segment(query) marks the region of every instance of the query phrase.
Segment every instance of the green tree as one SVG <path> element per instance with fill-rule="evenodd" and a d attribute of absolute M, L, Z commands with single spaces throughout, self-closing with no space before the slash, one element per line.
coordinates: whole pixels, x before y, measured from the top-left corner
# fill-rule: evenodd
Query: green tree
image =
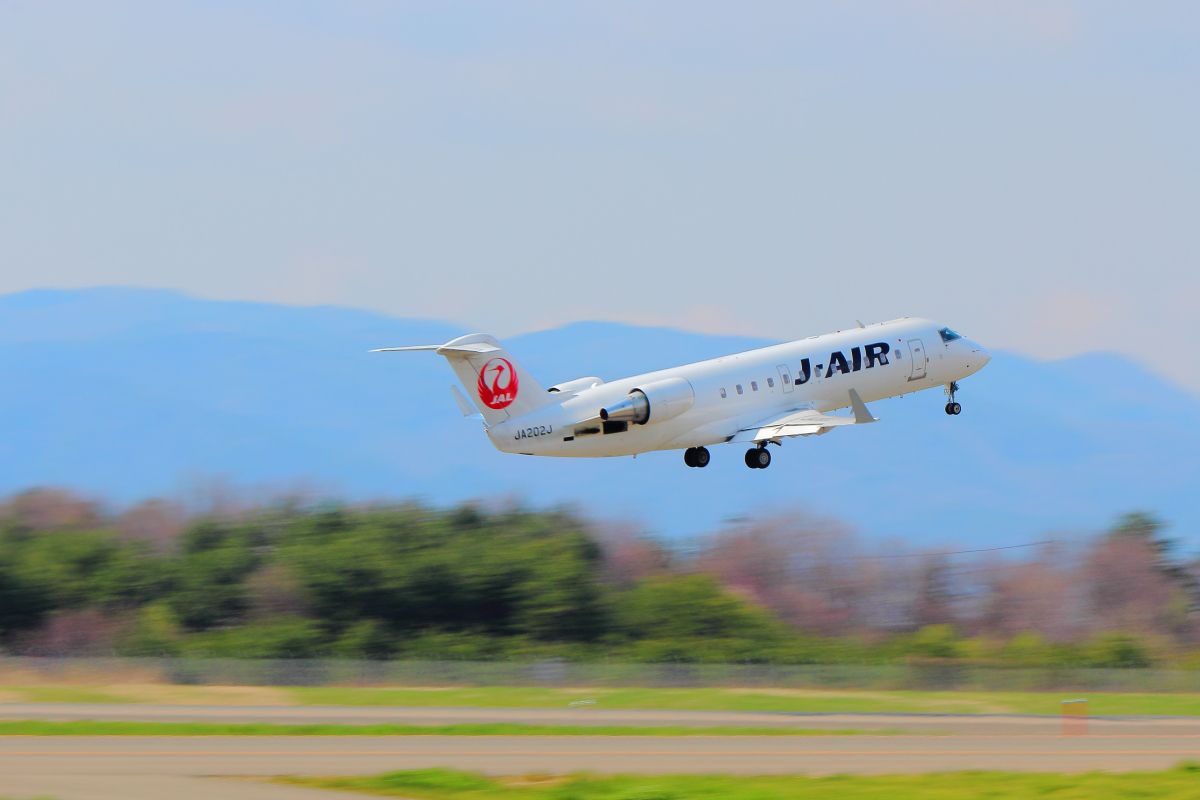
<path fill-rule="evenodd" d="M 138 613 L 132 630 L 119 644 L 119 651 L 123 656 L 144 657 L 178 656 L 183 639 L 184 632 L 169 605 L 164 602 L 155 602 L 142 607 Z"/>
<path fill-rule="evenodd" d="M 16 631 L 36 626 L 53 606 L 53 602 L 50 585 L 26 567 L 21 556 L 21 533 L 11 528 L 0 528 L 0 638 Z"/>
<path fill-rule="evenodd" d="M 604 592 L 598 578 L 598 550 L 574 521 L 565 516 L 517 512 L 490 516 L 462 510 L 440 515 L 402 507 L 351 514 L 339 510 L 296 520 L 289 531 L 284 555 L 315 614 L 339 632 L 364 619 L 379 620 L 397 633 L 431 629 L 478 632 L 492 636 L 525 635 L 544 640 L 590 641 L 604 633 Z"/>
<path fill-rule="evenodd" d="M 954 626 L 946 624 L 926 625 L 912 635 L 906 647 L 907 654 L 923 658 L 948 659 L 958 658 L 962 655 L 963 647 L 963 642 Z"/>
<path fill-rule="evenodd" d="M 276 619 L 242 626 L 193 634 L 184 640 L 182 651 L 185 655 L 209 657 L 275 659 L 310 658 L 323 654 L 326 650 L 324 637 L 315 621 L 297 617 L 281 617 Z"/>
<path fill-rule="evenodd" d="M 616 619 L 618 632 L 635 643 L 630 651 L 638 660 L 659 661 L 755 661 L 770 660 L 770 655 L 795 636 L 765 611 L 723 590 L 711 575 L 691 575 L 653 578 L 620 595 L 616 601 Z"/>
<path fill-rule="evenodd" d="M 1153 660 L 1147 647 L 1135 637 L 1122 633 L 1115 632 L 1102 634 L 1094 639 L 1087 648 L 1088 661 L 1091 666 L 1117 668 L 1141 668 L 1151 666 Z"/>
<path fill-rule="evenodd" d="M 184 534 L 182 553 L 173 564 L 171 586 L 167 601 L 173 613 L 187 629 L 204 630 L 237 622 L 245 615 L 250 603 L 246 580 L 262 561 L 263 536 L 253 523 L 234 525 L 203 521 L 190 527 Z"/>
<path fill-rule="evenodd" d="M 121 542 L 109 531 L 59 531 L 31 533 L 16 547 L 11 568 L 18 572 L 24 585 L 45 596 L 55 609 L 135 606 L 153 599 L 163 590 L 161 565 L 142 544 Z"/>

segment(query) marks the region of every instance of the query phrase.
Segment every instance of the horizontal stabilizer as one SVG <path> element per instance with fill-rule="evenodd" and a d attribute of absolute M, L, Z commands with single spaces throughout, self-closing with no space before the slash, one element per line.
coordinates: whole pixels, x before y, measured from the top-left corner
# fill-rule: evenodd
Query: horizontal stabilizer
<path fill-rule="evenodd" d="M 368 352 L 392 352 L 415 351 L 435 351 L 442 345 L 419 345 L 415 346 L 391 347 L 373 349 Z"/>
<path fill-rule="evenodd" d="M 370 352 L 433 352 L 445 358 L 460 380 L 467 395 L 454 388 L 455 402 L 466 417 L 474 415 L 469 409 L 473 405 L 488 427 L 522 415 L 555 401 L 555 396 L 547 392 L 503 347 L 496 339 L 486 334 L 475 333 L 459 337 L 447 343 L 378 348 Z"/>
<path fill-rule="evenodd" d="M 422 345 L 397 347 L 377 348 L 369 352 L 394 352 L 417 351 L 433 351 L 439 354 L 458 353 L 465 353 L 480 354 L 500 351 L 501 348 L 486 342 L 476 342 L 460 344 L 449 343 L 442 345 Z"/>

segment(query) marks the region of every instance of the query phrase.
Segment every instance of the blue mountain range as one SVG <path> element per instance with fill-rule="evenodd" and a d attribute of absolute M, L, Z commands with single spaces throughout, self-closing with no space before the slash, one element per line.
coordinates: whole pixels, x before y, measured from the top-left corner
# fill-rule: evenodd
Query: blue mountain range
<path fill-rule="evenodd" d="M 632 521 L 665 538 L 709 533 L 731 519 L 794 514 L 828 516 L 849 523 L 874 542 L 894 536 L 918 543 L 1000 546 L 1101 528 L 1121 512 L 1141 508 L 1159 514 L 1188 545 L 1200 545 L 1200 398 L 1120 356 L 1101 353 L 1048 362 L 997 352 L 988 368 L 963 383 L 961 417 L 946 417 L 940 392 L 928 392 L 872 405 L 882 424 L 786 442 L 769 470 L 746 470 L 741 447 L 716 447 L 706 470 L 687 469 L 676 452 L 597 460 L 523 458 L 494 452 L 475 421 L 462 418 L 448 390 L 454 374 L 433 354 L 369 354 L 371 347 L 441 342 L 468 331 L 439 321 L 399 318 L 351 309 L 204 300 L 162 290 L 99 288 L 67 291 L 36 290 L 0 297 L 0 493 L 41 485 L 64 485 L 123 504 L 150 496 L 175 494 L 190 482 L 217 477 L 248 486 L 313 485 L 329 496 L 351 500 L 419 498 L 439 505 L 475 498 L 517 498 L 537 506 L 567 504 L 599 518 Z M 608 379 L 760 346 L 766 341 L 596 321 L 514 337 L 507 346 L 545 386 L 588 374 Z"/>

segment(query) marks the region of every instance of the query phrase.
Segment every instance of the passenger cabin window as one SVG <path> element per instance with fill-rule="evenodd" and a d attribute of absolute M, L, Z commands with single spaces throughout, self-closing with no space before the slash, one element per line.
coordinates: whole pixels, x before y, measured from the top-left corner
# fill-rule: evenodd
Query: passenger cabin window
<path fill-rule="evenodd" d="M 962 338 L 960 334 L 947 327 L 939 330 L 938 332 L 943 342 L 946 343 Z"/>
<path fill-rule="evenodd" d="M 756 381 L 752 381 L 751 383 L 751 387 L 752 391 L 758 391 L 758 385 Z"/>
<path fill-rule="evenodd" d="M 724 399 L 725 398 L 727 397 L 727 393 L 725 388 L 721 388 L 720 391 L 720 397 Z"/>
<path fill-rule="evenodd" d="M 738 394 L 741 395 L 743 394 L 743 388 L 741 384 L 737 384 L 735 388 Z"/>
<path fill-rule="evenodd" d="M 769 388 L 774 388 L 774 382 L 773 378 L 768 378 L 767 380 L 767 384 Z"/>

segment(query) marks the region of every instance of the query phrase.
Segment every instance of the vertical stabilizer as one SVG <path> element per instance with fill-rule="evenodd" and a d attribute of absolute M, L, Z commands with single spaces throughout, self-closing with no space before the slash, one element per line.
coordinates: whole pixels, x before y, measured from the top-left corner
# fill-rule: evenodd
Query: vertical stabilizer
<path fill-rule="evenodd" d="M 482 415 L 489 426 L 526 413 L 553 402 L 553 396 L 517 362 L 495 338 L 486 334 L 469 334 L 442 345 L 424 345 L 408 347 L 382 348 L 374 352 L 431 350 L 445 357 L 461 381 L 468 397 Z"/>

